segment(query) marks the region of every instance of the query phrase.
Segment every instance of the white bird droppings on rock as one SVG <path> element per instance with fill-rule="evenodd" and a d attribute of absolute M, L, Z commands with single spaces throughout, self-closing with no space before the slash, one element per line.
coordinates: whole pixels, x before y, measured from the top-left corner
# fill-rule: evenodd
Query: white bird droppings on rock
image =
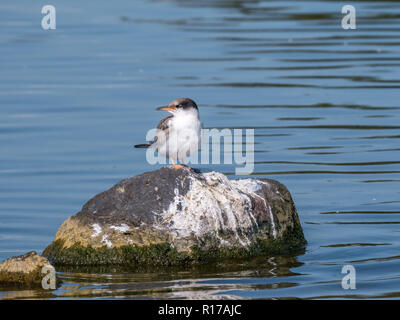
<path fill-rule="evenodd" d="M 96 237 L 99 236 L 102 231 L 102 229 L 100 225 L 96 223 L 94 224 L 92 224 L 92 228 L 93 228 L 95 232 L 92 235 L 92 237 Z"/>
<path fill-rule="evenodd" d="M 101 242 L 106 244 L 108 248 L 111 248 L 112 246 L 112 242 L 109 240 L 108 239 L 109 236 L 106 234 L 104 234 L 102 238 Z"/>
<path fill-rule="evenodd" d="M 271 207 L 266 201 L 264 197 L 262 197 L 255 193 L 262 188 L 261 184 L 269 185 L 268 184 L 268 183 L 258 180 L 252 179 L 244 179 L 240 180 L 236 180 L 232 181 L 232 185 L 233 184 L 243 192 L 248 193 L 255 197 L 257 197 L 263 201 L 265 208 L 268 212 L 270 217 L 271 224 L 273 236 L 276 240 L 277 236 L 277 233 L 275 225 L 274 218 Z"/>
<path fill-rule="evenodd" d="M 129 226 L 125 224 L 121 224 L 120 226 L 110 226 L 110 230 L 111 229 L 118 231 L 122 233 L 127 232 L 130 228 Z"/>
<path fill-rule="evenodd" d="M 242 246 L 246 246 L 251 243 L 251 239 L 246 235 L 248 230 L 253 230 L 258 228 L 254 217 L 252 213 L 252 205 L 251 198 L 222 174 L 216 172 L 204 173 L 204 180 L 195 179 L 191 178 L 191 186 L 185 197 L 179 194 L 179 189 L 174 190 L 175 196 L 168 209 L 164 214 L 162 223 L 170 226 L 176 233 L 178 237 L 193 235 L 200 237 L 210 230 L 217 239 L 222 240 L 219 234 L 224 232 L 231 233 L 233 232 L 236 239 Z M 224 241 L 220 241 L 221 245 L 229 244 L 229 242 Z"/>

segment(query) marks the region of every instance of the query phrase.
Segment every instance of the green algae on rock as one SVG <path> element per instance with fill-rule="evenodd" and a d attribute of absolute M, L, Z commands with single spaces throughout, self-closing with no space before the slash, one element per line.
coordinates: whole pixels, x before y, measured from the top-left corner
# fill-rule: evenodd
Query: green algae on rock
<path fill-rule="evenodd" d="M 187 169 L 177 170 L 167 167 L 154 171 L 145 173 L 122 181 L 110 189 L 97 195 L 86 203 L 81 211 L 66 220 L 60 227 L 52 244 L 42 253 L 57 265 L 140 265 L 144 264 L 157 265 L 177 265 L 191 263 L 212 261 L 217 259 L 250 257 L 258 255 L 279 254 L 301 249 L 306 243 L 295 206 L 289 192 L 285 186 L 274 180 L 266 179 L 251 179 L 229 180 L 223 174 L 215 172 L 199 173 Z"/>
<path fill-rule="evenodd" d="M 25 288 L 40 287 L 42 284 L 42 280 L 45 275 L 42 272 L 42 268 L 46 266 L 50 266 L 50 262 L 45 257 L 38 255 L 36 252 L 32 251 L 20 256 L 12 257 L 4 261 L 0 265 L 0 286 L 4 287 L 5 286 L 21 287 Z"/>

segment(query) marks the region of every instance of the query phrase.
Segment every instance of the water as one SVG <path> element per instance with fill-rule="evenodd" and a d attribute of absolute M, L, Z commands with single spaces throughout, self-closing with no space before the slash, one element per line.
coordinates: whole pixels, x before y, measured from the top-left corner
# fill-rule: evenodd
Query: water
<path fill-rule="evenodd" d="M 146 163 L 143 150 L 132 149 L 132 144 L 144 142 L 144 132 L 156 125 L 162 114 L 154 109 L 180 96 L 188 96 L 198 102 L 203 123 L 206 128 L 255 128 L 255 177 L 266 177 L 279 180 L 289 188 L 295 201 L 308 243 L 304 251 L 294 256 L 263 257 L 247 262 L 226 262 L 208 266 L 133 271 L 117 269 L 57 270 L 64 285 L 54 292 L 9 290 L 0 294 L 4 298 L 217 298 L 398 298 L 400 294 L 400 165 L 399 148 L 400 28 L 400 3 L 388 1 L 354 2 L 357 12 L 357 30 L 341 29 L 341 5 L 333 1 L 304 2 L 256 1 L 125 1 L 113 2 L 51 1 L 57 10 L 57 29 L 49 32 L 41 29 L 41 4 L 26 0 L 15 1 L 5 0 L 0 5 L 0 260 L 32 250 L 40 252 L 52 241 L 59 225 L 68 217 L 77 212 L 88 199 L 123 179 L 156 168 Z M 342 290 L 342 266 L 352 264 L 357 270 L 356 290 Z M 215 169 L 234 177 L 232 165 L 198 165 L 203 170 Z"/>

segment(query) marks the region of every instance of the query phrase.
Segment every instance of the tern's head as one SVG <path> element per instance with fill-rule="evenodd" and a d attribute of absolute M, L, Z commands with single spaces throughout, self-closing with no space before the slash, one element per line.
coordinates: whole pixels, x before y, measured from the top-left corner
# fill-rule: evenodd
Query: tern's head
<path fill-rule="evenodd" d="M 159 110 L 165 110 L 173 114 L 179 113 L 183 111 L 185 111 L 198 112 L 198 108 L 195 102 L 192 100 L 188 98 L 180 98 L 171 102 L 168 106 L 163 106 L 156 109 Z"/>

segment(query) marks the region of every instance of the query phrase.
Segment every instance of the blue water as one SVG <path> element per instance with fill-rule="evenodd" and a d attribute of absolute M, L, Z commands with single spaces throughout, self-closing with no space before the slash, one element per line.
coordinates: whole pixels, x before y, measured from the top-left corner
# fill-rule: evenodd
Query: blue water
<path fill-rule="evenodd" d="M 41 252 L 53 239 L 58 226 L 67 218 L 78 211 L 87 200 L 123 179 L 158 167 L 147 164 L 143 150 L 133 149 L 133 144 L 142 143 L 147 130 L 155 126 L 163 115 L 154 109 L 179 97 L 189 96 L 199 104 L 201 120 L 206 128 L 255 128 L 255 168 L 253 176 L 277 179 L 288 187 L 295 201 L 308 244 L 304 251 L 296 255 L 261 258 L 250 264 L 220 264 L 207 267 L 140 272 L 102 271 L 58 272 L 64 285 L 51 293 L 24 290 L 0 292 L 0 298 L 50 297 L 55 298 L 289 298 L 396 298 L 400 296 L 400 156 L 399 94 L 400 82 L 400 3 L 388 1 L 353 2 L 357 13 L 357 30 L 342 30 L 341 4 L 333 1 L 161 1 L 140 0 L 111 2 L 51 1 L 57 11 L 57 30 L 41 29 L 41 3 L 25 0 L 2 0 L 0 11 L 0 260 L 34 250 Z M 342 290 L 342 266 L 352 264 L 356 270 L 356 290 Z M 234 165 L 197 165 L 202 170 L 218 170 L 234 178 Z"/>

